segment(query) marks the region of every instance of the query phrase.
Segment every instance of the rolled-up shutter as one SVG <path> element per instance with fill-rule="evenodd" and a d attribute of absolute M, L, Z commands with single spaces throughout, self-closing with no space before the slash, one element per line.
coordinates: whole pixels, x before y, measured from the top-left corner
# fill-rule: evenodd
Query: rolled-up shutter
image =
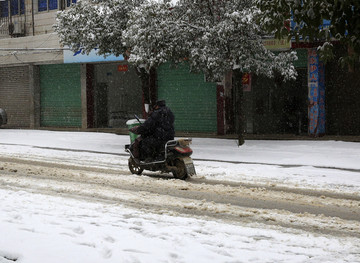
<path fill-rule="evenodd" d="M 30 99 L 29 76 L 29 68 L 26 66 L 18 66 L 14 67 L 8 67 L 0 68 L 0 108 L 5 109 L 8 119 L 7 127 L 20 128 L 29 128 L 30 124 Z"/>
<path fill-rule="evenodd" d="M 41 127 L 81 127 L 81 93 L 80 70 L 80 65 L 74 64 L 63 64 L 59 65 L 44 65 L 40 66 L 40 76 L 41 98 Z"/>

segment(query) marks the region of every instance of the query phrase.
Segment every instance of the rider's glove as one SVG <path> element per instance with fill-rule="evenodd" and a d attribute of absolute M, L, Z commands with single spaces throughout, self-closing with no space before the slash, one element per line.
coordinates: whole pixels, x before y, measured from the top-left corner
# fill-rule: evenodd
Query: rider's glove
<path fill-rule="evenodd" d="M 137 131 L 139 127 L 140 126 L 137 126 L 130 128 L 130 132 L 137 134 L 138 134 Z"/>

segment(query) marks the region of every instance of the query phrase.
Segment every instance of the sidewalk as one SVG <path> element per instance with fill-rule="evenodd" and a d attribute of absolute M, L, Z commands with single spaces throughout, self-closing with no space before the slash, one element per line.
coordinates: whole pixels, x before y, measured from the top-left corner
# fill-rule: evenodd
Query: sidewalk
<path fill-rule="evenodd" d="M 337 141 L 356 142 L 360 142 L 360 135 L 327 135 L 319 137 L 315 137 L 304 134 L 299 135 L 293 134 L 244 134 L 245 140 L 295 140 L 318 141 L 325 141 L 330 140 Z M 118 135 L 128 135 L 128 128 L 90 128 L 86 129 L 74 128 L 41 128 L 38 130 L 61 131 L 68 131 L 89 132 L 93 132 L 114 133 Z M 176 132 L 177 137 L 203 138 L 231 139 L 237 139 L 237 134 L 218 135 L 214 133 L 207 133 L 185 132 Z"/>
<path fill-rule="evenodd" d="M 266 136 L 253 136 L 250 138 L 246 138 L 244 145 L 238 147 L 236 137 L 228 136 L 201 137 L 191 136 L 196 134 L 177 134 L 177 137 L 191 137 L 193 141 L 192 147 L 194 151 L 193 158 L 202 159 L 234 162 L 241 163 L 277 164 L 282 165 L 307 165 L 333 168 L 356 169 L 360 169 L 360 144 L 357 142 L 353 142 L 342 140 L 336 140 L 336 137 L 323 137 L 316 139 L 308 137 L 290 137 L 282 136 L 278 137 Z M 75 150 L 95 151 L 107 153 L 119 153 L 124 154 L 124 145 L 129 143 L 129 137 L 127 133 L 124 135 L 111 133 L 93 132 L 88 131 L 84 132 L 37 130 L 0 129 L 0 144 L 26 145 L 39 147 L 68 149 Z M 355 141 L 359 137 L 352 137 Z"/>

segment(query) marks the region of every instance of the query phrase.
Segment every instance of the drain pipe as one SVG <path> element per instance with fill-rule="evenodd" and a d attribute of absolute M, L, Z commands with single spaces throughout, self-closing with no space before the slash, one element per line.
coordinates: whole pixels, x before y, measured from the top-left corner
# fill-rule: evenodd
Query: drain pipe
<path fill-rule="evenodd" d="M 33 36 L 35 36 L 35 32 L 34 17 L 34 0 L 31 1 L 32 9 L 31 7 L 32 11 L 31 9 L 32 19 L 32 30 Z"/>

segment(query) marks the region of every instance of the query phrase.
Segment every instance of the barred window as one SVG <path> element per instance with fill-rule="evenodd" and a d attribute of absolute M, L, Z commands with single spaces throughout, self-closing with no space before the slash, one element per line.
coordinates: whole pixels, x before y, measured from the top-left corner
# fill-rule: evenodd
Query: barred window
<path fill-rule="evenodd" d="M 53 10 L 58 9 L 58 0 L 38 0 L 38 10 L 39 12 L 44 11 Z"/>
<path fill-rule="evenodd" d="M 9 10 L 11 10 L 10 13 L 13 17 L 15 15 L 24 14 L 25 12 L 25 0 L 10 0 L 6 1 L 6 0 L 4 1 L 0 1 L 0 17 L 8 17 L 9 15 Z"/>
<path fill-rule="evenodd" d="M 3 17 L 8 17 L 9 13 L 8 10 L 9 10 L 8 6 L 8 2 L 6 1 L 0 1 L 0 16 Z"/>

